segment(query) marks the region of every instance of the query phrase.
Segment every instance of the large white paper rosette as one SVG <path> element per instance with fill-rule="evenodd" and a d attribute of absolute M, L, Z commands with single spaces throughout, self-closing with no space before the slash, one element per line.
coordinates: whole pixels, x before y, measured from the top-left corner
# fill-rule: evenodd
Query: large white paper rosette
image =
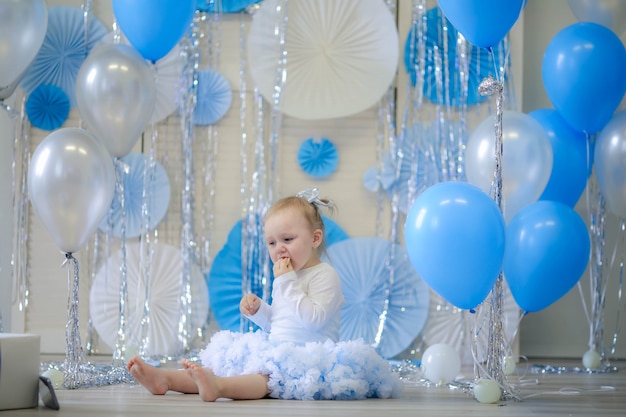
<path fill-rule="evenodd" d="M 171 355 L 177 353 L 178 327 L 181 315 L 180 301 L 182 292 L 182 262 L 180 249 L 163 243 L 151 243 L 154 252 L 149 279 L 148 290 L 150 312 L 149 316 L 150 323 L 147 332 L 148 339 L 147 350 L 150 355 Z M 120 286 L 120 268 L 122 264 L 122 251 L 117 251 L 107 259 L 97 272 L 90 291 L 90 312 L 93 325 L 102 341 L 111 348 L 115 347 L 119 326 Z M 141 270 L 140 243 L 133 242 L 127 245 L 127 277 L 128 311 L 126 317 L 127 349 L 138 349 L 140 345 L 135 345 L 141 337 L 141 322 L 144 316 L 144 302 L 146 298 L 146 284 Z M 192 265 L 190 280 L 192 298 L 191 303 L 192 312 L 191 317 L 193 328 L 202 327 L 208 318 L 209 309 L 208 290 L 204 277 L 197 266 Z"/>
<path fill-rule="evenodd" d="M 361 112 L 375 104 L 389 88 L 396 74 L 399 52 L 398 34 L 395 21 L 385 2 L 378 0 L 298 0 L 288 2 L 284 49 L 287 53 L 285 89 L 280 94 L 280 109 L 284 114 L 301 119 L 314 120 L 344 117 Z M 283 20 L 275 8 L 283 3 L 279 0 L 265 0 L 254 15 L 248 37 L 248 51 L 249 71 L 262 96 L 269 102 L 274 102 L 274 92 L 277 82 L 278 64 L 283 48 L 274 31 L 284 29 Z"/>

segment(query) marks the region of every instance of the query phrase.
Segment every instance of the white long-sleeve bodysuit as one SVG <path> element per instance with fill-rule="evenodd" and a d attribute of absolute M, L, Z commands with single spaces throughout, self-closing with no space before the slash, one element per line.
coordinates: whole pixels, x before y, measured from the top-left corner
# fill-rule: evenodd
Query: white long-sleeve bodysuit
<path fill-rule="evenodd" d="M 289 272 L 275 279 L 273 285 L 271 305 L 261 299 L 261 306 L 255 315 L 248 317 L 265 331 L 269 332 L 269 340 L 275 342 L 291 342 L 297 344 L 304 344 L 308 342 L 323 342 L 329 339 L 336 342 L 339 338 L 340 324 L 340 314 L 344 301 L 339 275 L 328 263 L 321 263 L 312 267 L 297 272 Z"/>

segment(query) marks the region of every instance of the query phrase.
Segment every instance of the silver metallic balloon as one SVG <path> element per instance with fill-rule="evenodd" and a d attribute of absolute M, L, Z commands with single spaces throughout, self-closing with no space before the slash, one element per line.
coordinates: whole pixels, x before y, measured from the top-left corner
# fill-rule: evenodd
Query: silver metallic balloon
<path fill-rule="evenodd" d="M 44 0 L 0 0 L 0 87 L 10 86 L 29 65 L 37 54 L 45 38 L 48 20 L 47 6 Z"/>
<path fill-rule="evenodd" d="M 106 215 L 114 197 L 115 183 L 115 172 L 111 156 L 101 142 L 86 130 L 77 128 L 63 128 L 53 132 L 44 139 L 36 149 L 32 156 L 28 174 L 28 187 L 29 197 L 36 213 L 61 250 L 66 253 L 74 253 L 81 249 L 96 230 L 102 219 Z"/>
<path fill-rule="evenodd" d="M 597 178 L 598 186 L 606 201 L 608 209 L 619 217 L 626 217 L 626 109 L 616 113 L 602 130 L 597 137 L 594 149 L 594 170 Z"/>
<path fill-rule="evenodd" d="M 520 112 L 504 110 L 503 114 L 502 127 L 502 144 L 503 148 L 502 165 L 502 176 L 503 206 L 505 218 L 509 220 L 524 206 L 537 201 L 547 184 L 552 171 L 553 159 L 552 145 L 546 132 L 539 122 L 529 115 Z M 477 186 L 488 194 L 494 178 L 495 163 L 495 115 L 491 115 L 482 121 L 474 130 L 468 140 L 465 156 L 465 165 L 467 181 Z"/>
<path fill-rule="evenodd" d="M 156 86 L 154 70 L 133 47 L 123 44 L 109 44 L 94 49 L 81 66 L 76 81 L 76 94 L 77 106 L 82 117 L 90 130 L 94 132 L 114 157 L 122 157 L 128 154 L 136 143 L 152 116 L 156 101 Z"/>
<path fill-rule="evenodd" d="M 12 95 L 19 84 L 20 80 L 21 80 L 21 76 L 18 76 L 13 82 L 8 85 L 4 86 L 0 85 L 0 101 L 4 100 Z"/>

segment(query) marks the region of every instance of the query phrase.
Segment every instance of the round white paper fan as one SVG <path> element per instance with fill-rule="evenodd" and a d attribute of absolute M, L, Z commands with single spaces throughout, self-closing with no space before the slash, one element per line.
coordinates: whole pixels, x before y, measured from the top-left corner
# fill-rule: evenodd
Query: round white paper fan
<path fill-rule="evenodd" d="M 288 21 L 285 36 L 285 49 L 287 53 L 285 89 L 280 96 L 280 110 L 285 114 L 301 119 L 313 120 L 343 117 L 363 111 L 375 104 L 384 94 L 393 81 L 397 69 L 399 52 L 397 26 L 385 2 L 378 0 L 299 0 L 289 3 L 287 10 Z M 254 15 L 248 37 L 248 61 L 251 75 L 263 97 L 272 103 L 277 76 L 278 63 L 282 50 L 274 29 L 283 29 L 283 22 L 276 10 L 280 0 L 265 0 Z"/>
<path fill-rule="evenodd" d="M 489 306 L 487 302 L 492 295 L 488 296 L 485 302 L 481 307 L 483 310 L 479 317 L 467 310 L 460 309 L 452 305 L 440 296 L 431 290 L 431 296 L 428 319 L 422 333 L 422 339 L 428 345 L 440 343 L 445 343 L 456 349 L 464 364 L 474 364 L 472 353 L 472 332 L 477 330 L 476 341 L 476 359 L 480 362 L 486 361 L 489 333 Z M 504 334 L 507 343 L 512 343 L 518 327 L 520 318 L 520 310 L 513 298 L 506 284 L 503 291 L 502 309 L 502 318 Z"/>
<path fill-rule="evenodd" d="M 150 322 L 147 334 L 149 341 L 146 347 L 150 355 L 170 355 L 176 353 L 179 321 L 181 316 L 180 300 L 182 292 L 182 263 L 180 250 L 172 246 L 161 243 L 152 243 L 154 252 L 148 288 L 149 294 Z M 97 272 L 90 291 L 90 312 L 93 324 L 102 341 L 112 348 L 115 347 L 119 325 L 120 285 L 120 268 L 122 264 L 122 250 L 114 253 Z M 140 251 L 140 243 L 134 242 L 128 244 L 126 253 L 128 308 L 126 329 L 127 339 L 126 344 L 137 348 L 140 337 L 146 291 L 146 286 L 141 272 Z M 208 317 L 209 309 L 208 289 L 203 275 L 195 264 L 191 270 L 190 280 L 192 297 L 192 324 L 193 328 L 203 326 Z"/>

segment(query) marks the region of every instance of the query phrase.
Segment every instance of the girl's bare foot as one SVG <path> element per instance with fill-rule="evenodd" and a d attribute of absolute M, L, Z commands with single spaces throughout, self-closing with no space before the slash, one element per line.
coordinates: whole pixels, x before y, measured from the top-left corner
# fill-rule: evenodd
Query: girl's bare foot
<path fill-rule="evenodd" d="M 215 402 L 219 397 L 219 389 L 216 377 L 209 368 L 204 368 L 198 364 L 190 362 L 183 363 L 183 364 L 190 374 L 197 385 L 199 391 L 199 395 L 202 400 L 208 402 Z"/>
<path fill-rule="evenodd" d="M 151 393 L 157 395 L 164 395 L 169 389 L 167 378 L 161 370 L 145 362 L 137 356 L 133 356 L 128 362 L 126 366 L 131 375 Z"/>

